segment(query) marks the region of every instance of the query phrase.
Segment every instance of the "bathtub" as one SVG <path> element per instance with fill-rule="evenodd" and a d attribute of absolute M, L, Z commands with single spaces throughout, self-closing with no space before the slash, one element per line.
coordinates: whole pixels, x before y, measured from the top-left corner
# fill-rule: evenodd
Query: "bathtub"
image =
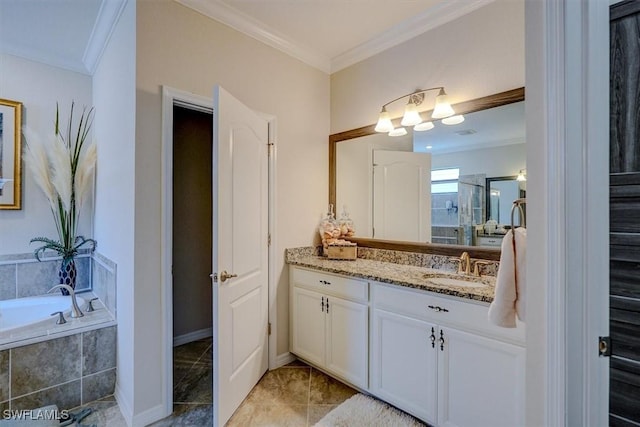
<path fill-rule="evenodd" d="M 54 324 L 56 318 L 51 316 L 51 314 L 61 310 L 64 314 L 66 319 L 69 320 L 72 306 L 70 296 L 54 295 L 45 295 L 0 301 L 0 337 L 8 335 L 15 331 L 23 329 L 47 320 Z M 84 299 L 76 295 L 78 306 L 82 309 L 85 302 Z"/>

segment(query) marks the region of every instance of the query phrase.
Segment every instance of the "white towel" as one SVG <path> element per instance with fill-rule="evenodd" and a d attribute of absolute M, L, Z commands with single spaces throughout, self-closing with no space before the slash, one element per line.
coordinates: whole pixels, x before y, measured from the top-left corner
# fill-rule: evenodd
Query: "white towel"
<path fill-rule="evenodd" d="M 526 271 L 526 228 L 520 227 L 515 229 L 515 248 L 513 241 L 514 232 L 510 230 L 503 238 L 500 261 L 496 282 L 494 299 L 489 308 L 489 322 L 502 327 L 511 328 L 516 328 L 516 315 L 520 321 L 525 321 Z"/>

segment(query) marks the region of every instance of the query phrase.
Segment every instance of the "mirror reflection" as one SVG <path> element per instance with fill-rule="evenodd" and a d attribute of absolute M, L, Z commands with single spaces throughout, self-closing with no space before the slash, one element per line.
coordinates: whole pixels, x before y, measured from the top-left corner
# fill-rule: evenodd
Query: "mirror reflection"
<path fill-rule="evenodd" d="M 356 237 L 415 242 L 483 246 L 501 246 L 501 233 L 510 222 L 511 201 L 523 196 L 525 182 L 516 180 L 517 173 L 526 168 L 524 101 L 466 114 L 464 122 L 454 125 L 446 125 L 436 121 L 433 129 L 420 132 L 409 129 L 406 136 L 393 137 L 383 134 L 374 134 L 341 141 L 336 145 L 336 204 L 339 211 L 345 206 L 356 226 Z M 489 187 L 495 191 L 492 197 Z"/>

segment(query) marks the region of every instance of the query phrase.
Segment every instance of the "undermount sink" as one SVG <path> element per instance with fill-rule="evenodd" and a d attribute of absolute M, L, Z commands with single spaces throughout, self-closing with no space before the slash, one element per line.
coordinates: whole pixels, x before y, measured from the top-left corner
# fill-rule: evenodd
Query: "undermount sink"
<path fill-rule="evenodd" d="M 432 272 L 424 274 L 424 278 L 434 285 L 448 286 L 469 287 L 483 287 L 492 286 L 493 282 L 489 278 L 485 277 L 455 275 L 450 273 L 443 273 Z"/>
<path fill-rule="evenodd" d="M 427 277 L 428 281 L 434 284 L 439 285 L 449 286 L 472 287 L 484 287 L 489 286 L 488 284 L 481 282 L 449 277 Z"/>

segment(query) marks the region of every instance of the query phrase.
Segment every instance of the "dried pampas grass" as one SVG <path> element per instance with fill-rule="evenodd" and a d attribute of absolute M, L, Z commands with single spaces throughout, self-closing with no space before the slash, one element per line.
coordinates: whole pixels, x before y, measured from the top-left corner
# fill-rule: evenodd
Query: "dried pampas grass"
<path fill-rule="evenodd" d="M 58 135 L 56 136 L 50 150 L 50 165 L 52 173 L 52 183 L 58 194 L 63 206 L 66 211 L 70 211 L 72 202 L 72 180 L 73 182 L 72 171 L 71 156 L 69 148 Z"/>
<path fill-rule="evenodd" d="M 26 139 L 25 150 L 25 160 L 36 182 L 47 198 L 50 204 L 52 209 L 56 209 L 57 198 L 57 194 L 51 179 L 49 161 L 47 150 L 39 136 L 34 131 L 27 127 L 23 127 L 23 133 Z"/>
<path fill-rule="evenodd" d="M 82 206 L 88 192 L 92 179 L 97 159 L 97 148 L 95 143 L 92 143 L 80 153 L 78 164 L 75 176 L 75 192 L 76 202 L 79 208 Z"/>

